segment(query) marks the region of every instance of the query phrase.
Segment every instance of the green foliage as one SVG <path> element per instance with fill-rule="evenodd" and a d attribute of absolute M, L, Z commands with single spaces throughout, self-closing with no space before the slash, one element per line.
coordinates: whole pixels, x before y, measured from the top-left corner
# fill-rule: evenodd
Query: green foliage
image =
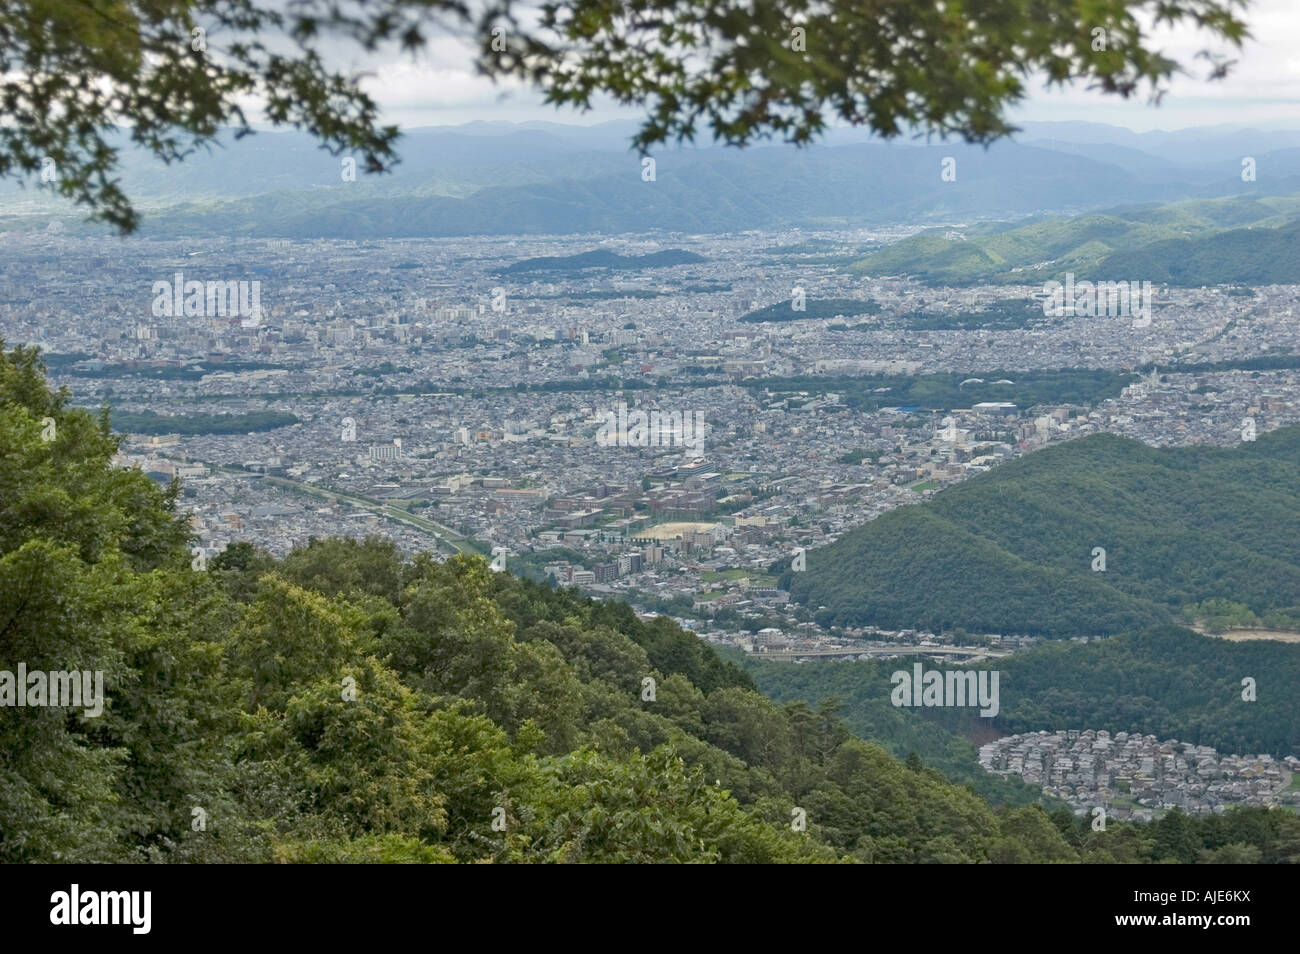
<path fill-rule="evenodd" d="M 960 733 L 969 726 L 949 726 L 927 716 L 931 711 L 894 707 L 889 700 L 890 673 L 899 668 L 898 662 L 833 662 L 819 661 L 798 665 L 745 658 L 745 666 L 764 694 L 783 704 L 801 700 L 816 704 L 835 703 L 846 726 L 857 736 L 877 743 L 898 758 L 916 759 L 938 771 L 954 784 L 969 786 L 977 795 L 994 805 L 1025 805 L 1044 801 L 1042 791 L 1015 778 L 996 776 L 986 772 L 978 764 L 978 746 Z"/>
<path fill-rule="evenodd" d="M 1238 228 L 1195 237 L 1181 237 L 1154 243 L 1139 249 L 1115 252 L 1102 259 L 1096 268 L 1099 275 L 1136 275 L 1153 282 L 1192 287 L 1238 282 L 1253 285 L 1288 284 L 1300 280 L 1300 274 L 1293 251 L 1300 236 L 1300 221 L 1278 228 Z"/>
<path fill-rule="evenodd" d="M 803 0 L 737 9 L 725 3 L 706 0 L 683 7 L 641 0 L 617 6 L 582 0 L 548 8 L 542 22 L 556 34 L 555 39 L 524 38 L 519 55 L 498 61 L 503 72 L 529 79 L 540 60 L 548 100 L 589 109 L 598 90 L 626 104 L 645 105 L 650 114 L 635 143 L 641 148 L 670 139 L 693 139 L 702 125 L 718 140 L 741 145 L 776 134 L 792 142 L 808 142 L 832 120 L 867 126 L 890 138 L 909 128 L 985 143 L 1012 130 L 1001 111 L 1024 94 L 1021 77 L 1042 72 L 1053 84 L 1085 79 L 1103 91 L 1128 96 L 1145 84 L 1158 90 L 1179 64 L 1148 47 L 1149 37 L 1132 3 L 1110 0 L 1090 4 L 1084 21 L 1075 3 L 996 3 L 956 7 L 918 4 L 866 8 L 850 1 L 815 4 Z M 1230 4 L 1208 1 L 1194 4 L 1164 3 L 1160 15 L 1170 22 L 1189 20 L 1236 45 L 1246 32 Z M 1103 30 L 1110 43 L 1100 54 L 1093 48 L 1093 27 Z M 1214 61 L 1213 76 L 1226 71 L 1222 58 L 1206 52 Z M 914 38 L 900 55 L 897 36 Z M 562 60 L 556 55 L 560 47 L 572 52 Z M 485 41 L 484 59 L 493 62 Z"/>
<path fill-rule="evenodd" d="M 1215 598 L 1184 607 L 1180 615 L 1183 620 L 1189 623 L 1203 621 L 1205 630 L 1217 636 L 1233 628 L 1259 626 L 1260 618 L 1245 605 L 1220 598 Z"/>
<path fill-rule="evenodd" d="M 838 463 L 854 465 L 860 464 L 865 460 L 870 460 L 872 464 L 877 463 L 882 454 L 878 451 L 859 449 L 847 453 L 836 459 Z"/>
<path fill-rule="evenodd" d="M 1300 202 L 1295 195 L 1258 198 L 1191 199 L 1154 207 L 1144 206 L 1074 217 L 1058 217 L 1022 225 L 1001 224 L 976 227 L 959 236 L 935 229 L 907 238 L 861 258 L 850 270 L 864 275 L 908 274 L 931 284 L 1018 284 L 1063 280 L 1068 272 L 1083 280 L 1135 280 L 1194 286 L 1225 283 L 1263 284 L 1296 282 L 1295 257 L 1288 254 L 1296 240 Z"/>
<path fill-rule="evenodd" d="M 907 666 L 895 659 L 795 665 L 746 659 L 746 667 L 762 691 L 778 701 L 837 702 L 846 725 L 859 736 L 878 742 L 899 757 L 913 751 L 956 783 L 972 785 L 979 794 L 995 804 L 1019 805 L 1040 799 L 1038 791 L 1009 778 L 992 777 L 978 768 L 976 741 L 989 741 L 993 733 L 1010 734 L 1057 730 L 1064 726 L 1135 732 L 1213 747 L 1222 752 L 1238 754 L 1271 753 L 1276 759 L 1300 751 L 1300 715 L 1292 688 L 1300 678 L 1300 646 L 1268 641 L 1233 643 L 1169 625 L 1082 644 L 1053 642 L 973 667 L 1000 671 L 1000 712 L 990 720 L 961 709 L 898 709 L 890 703 L 891 672 Z M 1257 701 L 1242 702 L 1243 677 L 1256 679 Z"/>
<path fill-rule="evenodd" d="M 1093 435 L 1020 458 L 941 493 L 924 504 L 896 509 L 808 555 L 808 573 L 784 576 L 794 598 L 822 609 L 823 621 L 843 625 L 875 624 L 890 627 L 961 625 L 974 631 L 1062 636 L 1111 634 L 1171 621 L 1185 605 L 1217 598 L 1239 603 L 1258 615 L 1300 605 L 1300 558 L 1293 544 L 1300 532 L 1300 505 L 1288 488 L 1300 485 L 1300 426 L 1273 431 L 1234 449 L 1206 447 L 1156 449 L 1113 435 Z M 1105 572 L 1093 570 L 1093 548 L 1106 549 Z"/>
<path fill-rule="evenodd" d="M 235 434 L 269 430 L 298 423 L 300 419 L 291 413 L 267 411 L 238 414 L 160 415 L 153 411 L 133 412 L 115 412 L 111 415 L 114 429 L 131 434 Z"/>
<path fill-rule="evenodd" d="M 806 300 L 803 309 L 795 310 L 793 300 L 788 300 L 763 307 L 741 316 L 736 320 L 746 323 L 777 322 L 811 319 L 846 317 L 879 313 L 880 307 L 877 302 L 838 298 L 834 299 Z"/>
<path fill-rule="evenodd" d="M 1022 299 L 1009 299 L 995 302 L 976 310 L 961 310 L 950 312 L 912 312 L 901 315 L 897 320 L 901 326 L 910 330 L 1006 330 L 1027 328 L 1044 323 L 1044 318 L 1041 305 L 1035 301 L 1026 302 Z"/>
<path fill-rule="evenodd" d="M 272 7 L 193 0 L 160 8 L 134 0 L 117 0 L 101 10 L 65 0 L 44 0 L 7 5 L 0 12 L 0 97 L 6 122 L 0 126 L 0 175 L 19 175 L 41 171 L 43 162 L 52 161 L 56 176 L 50 184 L 58 194 L 90 208 L 92 216 L 128 233 L 139 219 L 116 178 L 119 151 L 126 139 L 171 163 L 214 141 L 221 127 L 233 126 L 241 135 L 251 131 L 240 102 L 250 94 L 264 100 L 270 123 L 306 130 L 334 153 L 356 151 L 363 169 L 382 172 L 392 161 L 396 127 L 378 127 L 376 105 L 351 76 L 327 69 L 316 45 L 324 35 L 343 33 L 366 45 L 401 38 L 405 46 L 418 45 L 419 33 L 412 22 L 412 5 L 396 0 L 370 0 L 358 17 L 316 2 L 304 4 L 290 13 Z M 268 35 L 284 32 L 297 38 L 296 53 L 277 50 Z M 93 83 L 99 93 L 85 96 L 86 85 Z M 120 134 L 119 122 L 131 130 Z"/>
<path fill-rule="evenodd" d="M 1300 679 L 1300 646 L 1268 641 L 1237 643 L 1200 635 L 1168 625 L 1083 645 L 1053 644 L 997 661 L 1002 674 L 1001 711 L 994 721 L 1002 731 L 1014 733 L 1076 725 L 1116 731 L 1140 732 L 1205 745 L 1233 753 L 1271 753 L 1278 758 L 1300 751 L 1300 709 L 1295 704 L 1294 687 Z M 1242 701 L 1243 677 L 1257 680 L 1257 701 L 1246 703 Z"/>

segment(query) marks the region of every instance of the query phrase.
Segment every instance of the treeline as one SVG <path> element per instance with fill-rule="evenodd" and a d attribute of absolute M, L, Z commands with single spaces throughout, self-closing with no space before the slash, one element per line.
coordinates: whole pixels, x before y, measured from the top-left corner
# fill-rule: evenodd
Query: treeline
<path fill-rule="evenodd" d="M 1300 633 L 1300 606 L 1279 608 L 1262 614 L 1256 614 L 1248 606 L 1228 600 L 1216 598 L 1183 607 L 1180 616 L 1181 620 L 1189 625 L 1202 624 L 1207 632 L 1218 635 L 1233 629 L 1249 628 L 1279 630 Z"/>
<path fill-rule="evenodd" d="M 876 301 L 868 301 L 836 298 L 819 300 L 811 299 L 804 300 L 802 309 L 795 310 L 793 299 L 782 301 L 747 313 L 736 319 L 741 322 L 752 323 L 845 317 L 879 313 L 881 307 Z"/>
<path fill-rule="evenodd" d="M 1067 272 L 1094 280 L 1144 280 L 1177 286 L 1290 284 L 1300 280 L 1300 269 L 1292 252 L 1300 233 L 1292 197 L 1236 198 L 1182 201 L 1160 206 L 1037 220 L 1009 228 L 997 225 L 975 226 L 960 236 L 938 228 L 913 235 L 864 256 L 848 270 L 867 275 L 910 275 L 930 285 L 1017 284 L 1064 278 Z"/>
<path fill-rule="evenodd" d="M 994 718 L 983 718 L 969 710 L 949 708 L 901 709 L 890 704 L 891 672 L 910 668 L 910 659 L 796 665 L 746 660 L 745 667 L 764 693 L 779 701 L 804 700 L 815 706 L 835 699 L 839 713 L 854 732 L 903 756 L 912 750 L 956 782 L 971 782 L 982 795 L 997 802 L 1011 800 L 1007 790 L 977 779 L 976 748 L 966 739 L 1068 728 L 1134 732 L 1212 747 L 1225 754 L 1270 754 L 1279 759 L 1300 752 L 1300 646 L 1272 641 L 1234 642 L 1201 635 L 1177 626 L 1162 626 L 1086 643 L 1054 642 L 969 668 L 999 670 L 1000 710 Z M 1254 680 L 1254 702 L 1243 699 L 1246 678 Z"/>
<path fill-rule="evenodd" d="M 1192 364 L 1159 365 L 1151 364 L 1144 366 L 1143 372 L 1148 373 L 1152 370 L 1157 370 L 1161 373 L 1208 373 L 1238 370 L 1247 371 L 1292 370 L 1300 367 L 1300 355 L 1287 352 L 1247 358 L 1238 358 L 1221 361 Z"/>
<path fill-rule="evenodd" d="M 837 463 L 856 465 L 863 463 L 863 461 L 868 460 L 873 464 L 879 461 L 883 452 L 876 450 L 858 449 L 846 453 L 837 458 Z"/>
<path fill-rule="evenodd" d="M 949 726 L 923 716 L 935 710 L 894 707 L 890 701 L 890 675 L 900 668 L 910 670 L 911 660 L 843 661 L 817 660 L 801 664 L 770 661 L 736 651 L 723 654 L 744 668 L 764 694 L 782 704 L 801 700 L 834 711 L 855 735 L 880 745 L 899 759 L 918 758 L 956 784 L 967 786 L 993 805 L 1014 807 L 1040 803 L 1047 810 L 1063 807 L 1064 803 L 1044 797 L 1041 788 L 1029 785 L 1014 776 L 997 776 L 984 771 L 978 760 L 978 746 L 960 733 L 967 728 L 992 730 L 989 719 L 979 719 L 985 726 Z"/>
<path fill-rule="evenodd" d="M 1300 269 L 1294 251 L 1300 239 L 1300 224 L 1293 223 L 1277 228 L 1238 228 L 1204 236 L 1182 237 L 1152 243 L 1144 247 L 1118 250 L 1102 259 L 1097 268 L 1098 274 L 1139 275 L 1145 280 L 1179 286 L 1193 286 L 1241 283 L 1253 286 L 1295 283 L 1300 280 Z"/>
<path fill-rule="evenodd" d="M 480 557 L 403 561 L 389 541 L 317 540 L 278 561 L 246 544 L 231 546 L 202 572 L 191 569 L 188 526 L 175 511 L 175 488 L 161 488 L 139 472 L 110 466 L 119 442 L 107 425 L 48 390 L 36 353 L 19 348 L 0 366 L 0 616 L 0 659 L 36 670 L 101 670 L 106 690 L 102 715 L 36 705 L 7 713 L 0 725 L 0 862 L 812 862 L 1145 861 L 1166 858 L 1158 833 L 1118 824 L 1103 834 L 1030 806 L 1002 812 L 913 759 L 909 766 L 852 735 L 832 711 L 797 703 L 779 706 L 753 690 L 748 676 L 666 618 L 643 622 L 623 603 L 604 604 L 490 570 Z M 1300 821 L 1268 812 L 1193 831 L 1186 848 L 1276 861 Z M 55 441 L 40 439 L 46 415 L 58 423 Z"/>
<path fill-rule="evenodd" d="M 1036 301 L 1027 302 L 1023 299 L 1003 299 L 990 304 L 982 308 L 950 312 L 935 311 L 906 313 L 897 317 L 898 323 L 910 330 L 1001 330 L 1022 329 L 1041 324 L 1045 321 L 1041 303 Z"/>
<path fill-rule="evenodd" d="M 567 273 L 594 268 L 618 270 L 636 270 L 650 268 L 671 267 L 684 264 L 694 264 L 706 262 L 706 258 L 696 253 L 675 248 L 642 255 L 625 256 L 606 249 L 598 249 L 567 256 L 538 257 L 521 260 L 499 270 L 504 275 L 542 271 Z"/>
<path fill-rule="evenodd" d="M 1199 635 L 1180 627 L 1166 626 L 1081 645 L 1051 644 L 999 661 L 1002 672 L 1002 711 L 994 721 L 1003 732 L 1016 733 L 1069 726 L 1145 733 L 1213 747 L 1222 752 L 1242 754 L 1268 753 L 1278 758 L 1300 752 L 1300 646 L 1270 641 L 1235 642 Z M 1255 701 L 1243 700 L 1243 679 L 1253 679 Z"/>
<path fill-rule="evenodd" d="M 111 416 L 113 429 L 124 433 L 152 435 L 163 434 L 193 435 L 198 434 L 231 434 L 264 431 L 299 423 L 300 419 L 295 415 L 286 412 L 264 411 L 230 414 L 163 415 L 152 411 L 124 412 L 114 410 Z"/>
<path fill-rule="evenodd" d="M 402 367 L 396 366 L 390 361 L 385 361 L 378 365 L 370 367 L 358 367 L 353 369 L 352 374 L 359 376 L 363 376 L 380 377 L 393 374 L 406 373 L 410 373 L 413 369 L 409 367 Z"/>
<path fill-rule="evenodd" d="M 1089 819 L 1073 817 L 1061 804 L 1013 776 L 992 776 L 979 767 L 975 738 L 1069 727 L 1136 732 L 1212 746 L 1225 753 L 1285 755 L 1300 751 L 1300 715 L 1294 688 L 1300 675 L 1300 647 L 1276 643 L 1234 644 L 1167 627 L 1086 644 L 1056 643 L 977 667 L 1000 669 L 1000 714 L 992 720 L 952 708 L 901 709 L 890 704 L 891 673 L 910 664 L 893 660 L 793 664 L 744 659 L 743 663 L 764 693 L 787 705 L 799 700 L 837 713 L 858 736 L 877 742 L 915 766 L 921 760 L 994 802 L 1031 815 L 1027 804 L 1038 800 L 1074 852 L 1087 851 Z M 1300 818 L 1288 810 L 1233 807 L 1222 815 L 1189 816 L 1177 808 L 1151 824 L 1119 826 L 1119 839 L 1136 849 L 1123 860 L 1192 863 L 1300 863 Z M 1270 674 L 1258 682 L 1256 703 L 1242 701 L 1240 678 L 1246 672 Z"/>
<path fill-rule="evenodd" d="M 1061 636 L 1111 634 L 1171 621 L 1184 606 L 1216 598 L 1231 599 L 1260 615 L 1300 605 L 1300 502 L 1291 489 L 1300 485 L 1300 426 L 1273 431 L 1235 449 L 1203 447 L 1154 449 L 1132 440 L 1100 433 L 1028 455 L 944 491 L 923 504 L 896 509 L 807 555 L 807 573 L 786 573 L 781 581 L 798 601 L 823 608 L 817 618 L 826 625 L 874 624 L 889 628 L 962 626 L 973 631 Z"/>

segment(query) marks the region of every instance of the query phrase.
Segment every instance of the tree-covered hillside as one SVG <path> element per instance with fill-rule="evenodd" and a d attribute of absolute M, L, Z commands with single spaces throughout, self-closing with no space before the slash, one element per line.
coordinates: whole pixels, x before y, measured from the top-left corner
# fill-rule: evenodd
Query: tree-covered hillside
<path fill-rule="evenodd" d="M 1062 806 L 1046 798 L 1041 788 L 1026 783 L 1018 777 L 988 774 L 979 764 L 975 737 L 986 736 L 995 721 L 979 717 L 951 725 L 932 716 L 939 710 L 893 706 L 890 700 L 892 672 L 911 666 L 894 660 L 848 661 L 815 660 L 799 664 L 761 659 L 761 655 L 730 650 L 725 652 L 749 673 L 762 693 L 780 703 L 803 701 L 833 709 L 853 733 L 883 747 L 900 760 L 914 758 L 942 772 L 952 783 L 971 787 L 979 796 L 995 805 L 1019 806 L 1034 804 Z"/>
<path fill-rule="evenodd" d="M 745 660 L 745 666 L 764 693 L 781 702 L 803 700 L 815 706 L 835 699 L 840 715 L 854 732 L 903 755 L 912 750 L 957 781 L 973 777 L 981 794 L 1004 801 L 1015 795 L 978 776 L 975 748 L 966 738 L 1076 728 L 1136 732 L 1215 748 L 1225 754 L 1300 755 L 1300 646 L 1271 641 L 1235 643 L 1169 625 L 1086 643 L 1055 642 L 970 668 L 1000 671 L 1000 712 L 990 720 L 959 708 L 897 709 L 890 704 L 891 672 L 907 666 L 896 660 L 809 663 L 805 665 Z M 1255 679 L 1256 700 L 1242 700 L 1242 679 Z"/>
<path fill-rule="evenodd" d="M 1027 806 L 999 811 L 915 760 L 907 765 L 852 735 L 830 708 L 775 704 L 752 689 L 748 676 L 667 620 L 640 621 L 625 604 L 603 604 L 490 570 L 481 558 L 402 560 L 389 541 L 318 540 L 278 561 L 247 544 L 232 546 L 202 571 L 192 568 L 187 527 L 175 510 L 176 493 L 110 461 L 118 445 L 107 424 L 48 390 L 37 355 L 19 348 L 0 363 L 0 669 L 103 671 L 103 714 L 44 706 L 6 708 L 0 721 L 0 862 L 158 862 L 781 862 L 848 861 L 903 862 L 1217 860 L 1225 852 L 1271 862 L 1299 854 L 1300 820 L 1280 812 L 1240 812 L 1201 821 L 1176 820 L 1177 833 L 1120 825 L 1094 833 L 1084 821 Z"/>
<path fill-rule="evenodd" d="M 1285 195 L 1258 198 L 1241 196 L 1186 200 L 1157 206 L 1145 205 L 1074 217 L 1054 217 L 1035 222 L 976 226 L 959 235 L 939 228 L 911 236 L 861 258 L 849 270 L 864 275 L 911 275 L 931 284 L 1034 283 L 1063 279 L 1067 272 L 1094 281 L 1149 281 L 1181 286 L 1228 283 L 1272 284 L 1300 281 L 1300 270 L 1294 255 L 1300 197 Z"/>
<path fill-rule="evenodd" d="M 819 609 L 822 622 L 891 627 L 960 626 L 977 631 L 1065 636 L 1116 633 L 1171 621 L 1183 607 L 1219 597 L 1261 614 L 1300 606 L 1300 497 L 1300 427 L 1289 427 L 1231 449 L 1204 447 L 1154 449 L 1129 439 L 1101 433 L 1031 454 L 949 489 L 923 504 L 897 509 L 849 533 L 830 546 L 808 552 L 806 573 L 787 573 L 783 579 L 796 599 Z"/>

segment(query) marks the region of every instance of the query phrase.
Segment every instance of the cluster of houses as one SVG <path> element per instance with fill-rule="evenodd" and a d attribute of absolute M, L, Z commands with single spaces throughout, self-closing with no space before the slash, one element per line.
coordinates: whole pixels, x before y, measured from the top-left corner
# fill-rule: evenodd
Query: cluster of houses
<path fill-rule="evenodd" d="M 1112 734 L 1104 730 L 1065 730 L 1005 736 L 980 748 L 979 763 L 992 774 L 1016 775 L 1070 804 L 1080 814 L 1102 805 L 1110 818 L 1149 821 L 1159 812 L 1180 808 L 1190 814 L 1220 813 L 1231 805 L 1300 807 L 1300 789 L 1291 787 L 1293 773 L 1300 770 L 1300 760 L 1291 755 L 1280 761 L 1269 755 L 1221 755 L 1213 747 L 1124 732 Z"/>

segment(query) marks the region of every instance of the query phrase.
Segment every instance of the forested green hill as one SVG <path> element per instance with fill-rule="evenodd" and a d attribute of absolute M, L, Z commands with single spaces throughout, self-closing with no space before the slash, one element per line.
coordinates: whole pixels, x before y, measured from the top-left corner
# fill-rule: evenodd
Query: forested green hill
<path fill-rule="evenodd" d="M 896 709 L 889 703 L 890 673 L 906 665 L 892 660 L 794 665 L 748 659 L 744 664 L 764 693 L 779 701 L 804 700 L 816 705 L 834 699 L 840 715 L 856 734 L 882 743 L 900 755 L 912 750 L 956 780 L 974 779 L 981 794 L 1003 801 L 1015 795 L 979 778 L 975 748 L 964 736 L 1090 728 L 1144 733 L 1214 747 L 1223 753 L 1288 755 L 1300 753 L 1300 646 L 1272 641 L 1235 643 L 1169 625 L 1082 644 L 1054 642 L 973 668 L 1000 671 L 1000 712 L 989 720 L 962 709 Z M 1242 701 L 1242 678 L 1256 680 L 1256 701 Z"/>
<path fill-rule="evenodd" d="M 1018 806 L 1046 802 L 1041 788 L 1027 784 L 1016 776 L 997 776 L 984 771 L 978 761 L 978 746 L 963 733 L 977 736 L 992 731 L 991 720 L 976 716 L 973 721 L 947 724 L 930 717 L 936 710 L 896 707 L 890 703 L 891 673 L 909 665 L 893 660 L 855 661 L 817 660 L 799 664 L 766 660 L 730 649 L 724 652 L 751 675 L 761 692 L 780 703 L 804 701 L 833 710 L 857 736 L 881 745 L 899 759 L 918 758 L 924 764 L 939 770 L 952 782 L 971 787 L 979 796 L 996 805 Z"/>
<path fill-rule="evenodd" d="M 896 509 L 807 556 L 808 573 L 787 573 L 783 580 L 797 600 L 818 608 L 822 623 L 911 627 L 961 626 L 976 631 L 1063 636 L 1116 633 L 1171 621 L 1184 606 L 1220 597 L 1262 614 L 1300 607 L 1300 495 L 1300 427 L 1289 427 L 1231 449 L 1204 447 L 1155 449 L 1129 439 L 1101 433 L 1033 453 L 944 491 L 924 504 Z M 1094 569 L 1094 549 L 1105 549 L 1105 570 Z"/>
<path fill-rule="evenodd" d="M 1020 284 L 1061 280 L 1071 271 L 1081 280 L 1151 281 L 1183 286 L 1228 283 L 1270 284 L 1300 281 L 1300 267 L 1294 254 L 1300 197 L 1290 195 L 1185 200 L 1158 206 L 1136 206 L 1076 217 L 1054 217 L 1025 224 L 976 226 L 959 235 L 937 229 L 912 236 L 865 256 L 849 269 L 864 275 L 911 275 L 933 284 L 1011 283 Z"/>
<path fill-rule="evenodd" d="M 5 710 L 0 718 L 0 862 L 258 861 L 563 862 L 899 862 L 1219 860 L 1226 854 L 1270 862 L 1300 857 L 1300 820 L 1286 813 L 1257 811 L 1092 832 L 1084 820 L 1030 806 L 1000 811 L 915 760 L 908 766 L 852 735 L 832 711 L 795 703 L 779 706 L 753 690 L 747 676 L 667 620 L 639 621 L 624 604 L 602 604 L 489 570 L 481 558 L 402 561 L 389 541 L 318 540 L 278 561 L 246 544 L 231 547 L 202 572 L 191 567 L 187 526 L 175 511 L 175 492 L 109 462 L 118 445 L 107 424 L 49 391 L 36 354 L 19 348 L 0 359 L 0 670 L 99 670 L 106 682 L 103 715 L 43 706 Z"/>

